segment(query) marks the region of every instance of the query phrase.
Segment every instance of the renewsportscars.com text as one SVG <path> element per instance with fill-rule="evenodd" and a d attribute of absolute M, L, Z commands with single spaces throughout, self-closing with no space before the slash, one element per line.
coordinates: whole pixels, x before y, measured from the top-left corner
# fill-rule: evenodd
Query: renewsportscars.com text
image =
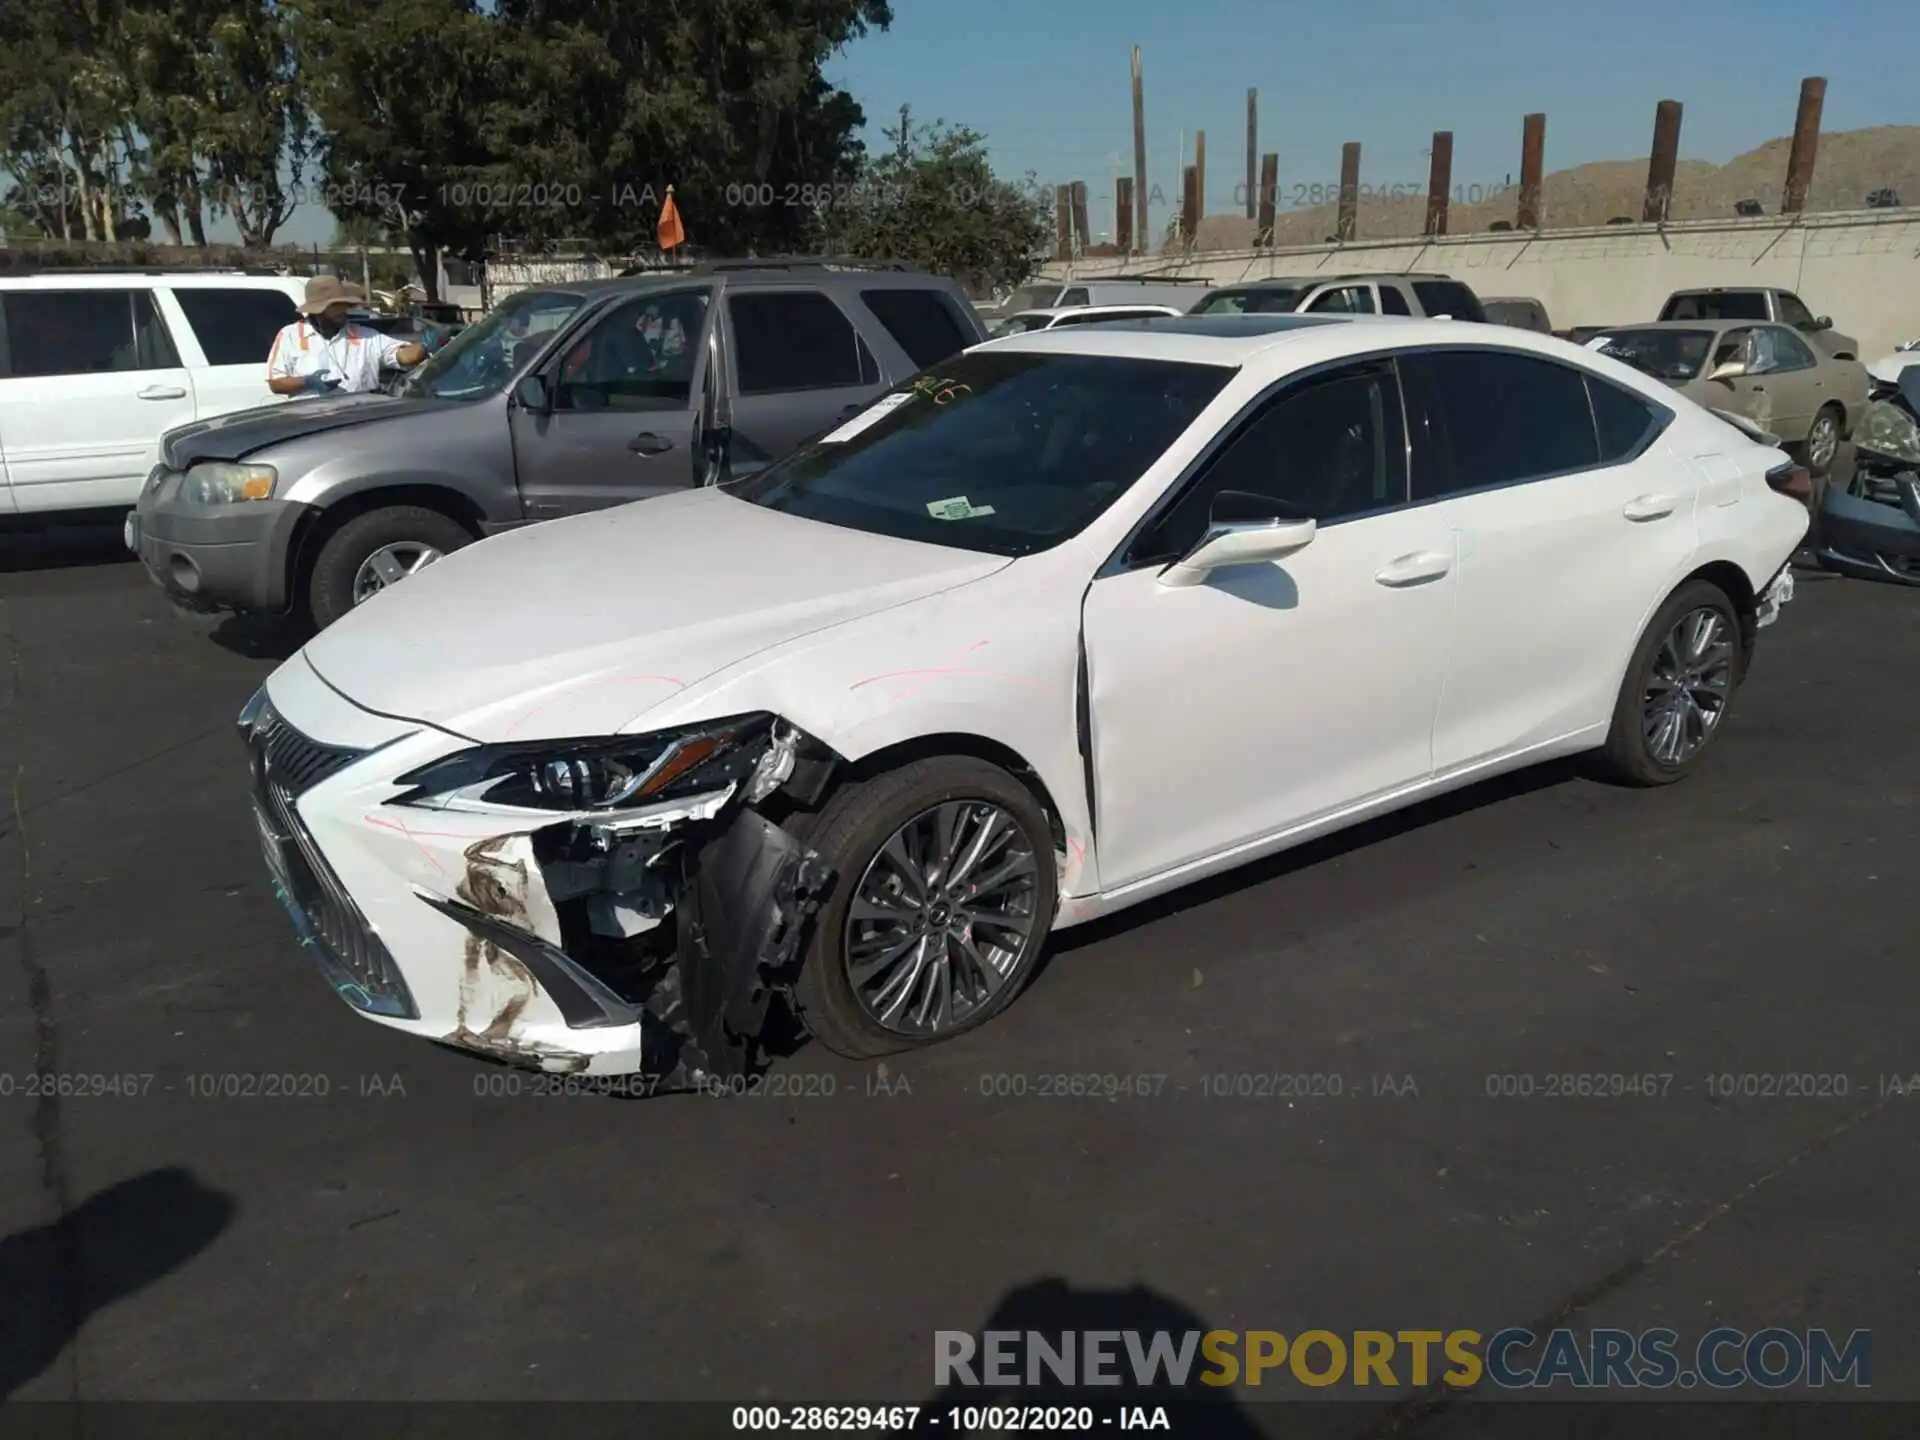
<path fill-rule="evenodd" d="M 1267 1331 L 1039 1331 L 934 1332 L 934 1380 L 937 1387 L 1158 1387 L 1295 1385 L 1320 1389 L 1336 1385 L 1421 1388 L 1436 1383 L 1465 1390 L 1485 1382 L 1504 1389 L 1783 1389 L 1796 1386 L 1869 1388 L 1871 1381 L 1871 1332 L 1715 1329 L 1688 1343 L 1673 1329 L 1575 1331 L 1562 1328 L 1541 1335 L 1511 1327 L 1486 1336 L 1474 1330 Z"/>

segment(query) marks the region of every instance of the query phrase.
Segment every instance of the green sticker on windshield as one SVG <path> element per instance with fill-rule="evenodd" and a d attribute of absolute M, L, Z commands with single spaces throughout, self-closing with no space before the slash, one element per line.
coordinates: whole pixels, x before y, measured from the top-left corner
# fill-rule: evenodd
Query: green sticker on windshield
<path fill-rule="evenodd" d="M 926 509 L 933 518 L 944 520 L 961 520 L 995 514 L 993 506 L 974 506 L 965 495 L 927 503 Z"/>

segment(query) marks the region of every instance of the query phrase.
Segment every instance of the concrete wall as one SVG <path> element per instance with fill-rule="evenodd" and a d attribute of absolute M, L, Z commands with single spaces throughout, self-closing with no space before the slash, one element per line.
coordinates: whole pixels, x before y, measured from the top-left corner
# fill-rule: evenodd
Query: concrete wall
<path fill-rule="evenodd" d="M 1264 277 L 1354 271 L 1440 270 L 1468 283 L 1482 297 L 1525 296 L 1544 302 L 1556 329 L 1652 319 L 1673 290 L 1712 285 L 1773 285 L 1793 289 L 1815 313 L 1831 315 L 1838 329 L 1861 340 L 1862 359 L 1870 362 L 1920 334 L 1920 208 L 1809 216 L 1791 225 L 1779 218 L 1608 227 L 1519 235 L 1503 232 L 1447 237 L 1430 242 L 1398 240 L 1253 252 L 1199 254 L 1184 262 L 1164 258 L 1051 264 L 1042 271 L 1047 280 L 1134 273 L 1202 276 L 1219 285 Z"/>

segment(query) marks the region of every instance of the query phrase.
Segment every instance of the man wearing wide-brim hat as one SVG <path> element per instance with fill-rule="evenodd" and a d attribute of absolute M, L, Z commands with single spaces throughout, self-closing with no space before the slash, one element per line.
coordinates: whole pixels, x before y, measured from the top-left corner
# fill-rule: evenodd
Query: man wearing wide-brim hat
<path fill-rule="evenodd" d="M 268 385 L 275 394 L 288 396 L 379 391 L 383 370 L 420 364 L 439 346 L 437 340 L 420 343 L 398 340 L 348 318 L 351 306 L 362 298 L 359 291 L 331 275 L 318 275 L 308 280 L 298 320 L 279 330 L 268 359 Z"/>

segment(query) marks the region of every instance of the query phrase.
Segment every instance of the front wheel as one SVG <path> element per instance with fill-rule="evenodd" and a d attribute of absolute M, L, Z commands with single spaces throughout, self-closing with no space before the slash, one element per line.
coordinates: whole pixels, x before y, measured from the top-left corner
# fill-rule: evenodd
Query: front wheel
<path fill-rule="evenodd" d="M 831 799 L 809 831 L 809 842 L 835 869 L 832 897 L 819 911 L 794 997 L 808 1030 L 828 1049 L 851 1058 L 868 1058 L 928 1045 L 977 1027 L 1007 1007 L 1031 977 L 1054 915 L 1057 869 L 1047 816 L 1030 790 L 1000 767 L 970 757 L 948 756 L 919 761 L 844 789 Z"/>
<path fill-rule="evenodd" d="M 354 607 L 472 541 L 473 536 L 462 524 L 441 512 L 419 506 L 393 506 L 365 513 L 348 521 L 324 542 L 315 559 L 307 586 L 306 604 L 315 628 L 325 628 Z"/>
<path fill-rule="evenodd" d="M 1618 695 L 1610 732 L 1602 753 L 1603 766 L 1613 780 L 1640 788 L 1669 784 L 1693 772 L 1721 727 L 1740 681 L 1743 656 L 1740 617 L 1726 594 L 1712 583 L 1696 580 L 1681 586 L 1657 612 L 1641 637 Z"/>

